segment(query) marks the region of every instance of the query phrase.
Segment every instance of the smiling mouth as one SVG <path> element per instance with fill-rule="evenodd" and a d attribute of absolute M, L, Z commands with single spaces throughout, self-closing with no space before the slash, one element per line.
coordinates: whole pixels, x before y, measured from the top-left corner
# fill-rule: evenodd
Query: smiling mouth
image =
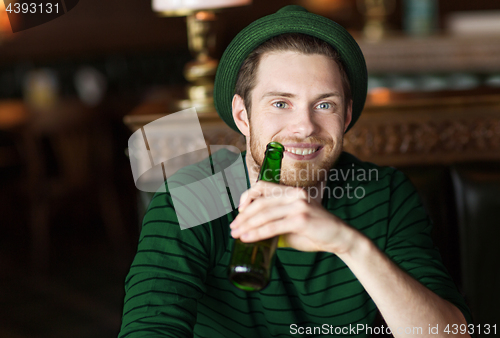
<path fill-rule="evenodd" d="M 292 154 L 301 155 L 308 155 L 314 153 L 320 149 L 321 149 L 321 146 L 313 148 L 295 148 L 291 147 L 285 148 L 285 152 L 294 153 Z"/>

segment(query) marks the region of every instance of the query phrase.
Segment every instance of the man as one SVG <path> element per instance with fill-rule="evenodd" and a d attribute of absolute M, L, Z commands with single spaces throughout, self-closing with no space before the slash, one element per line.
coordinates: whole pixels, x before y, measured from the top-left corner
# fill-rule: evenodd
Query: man
<path fill-rule="evenodd" d="M 467 325 L 470 315 L 462 298 L 442 265 L 430 239 L 430 223 L 412 185 L 399 171 L 362 162 L 342 151 L 343 135 L 359 117 L 366 97 L 366 67 L 359 47 L 344 29 L 328 19 L 309 13 L 299 6 L 287 6 L 276 13 L 256 21 L 240 33 L 231 43 L 221 60 L 216 79 L 214 98 L 219 115 L 229 126 L 245 135 L 248 149 L 244 154 L 249 190 L 242 195 L 238 211 L 193 228 L 180 230 L 170 194 L 158 193 L 153 199 L 144 220 L 138 252 L 126 281 L 126 294 L 121 337 L 167 336 L 171 337 L 232 337 L 341 336 L 368 336 L 384 329 L 371 327 L 379 310 L 395 337 L 421 336 L 446 337 L 453 335 L 452 325 Z M 235 237 L 249 243 L 268 238 L 280 235 L 280 243 L 269 286 L 260 292 L 247 293 L 231 286 L 227 279 L 227 267 Z M 281 185 L 256 181 L 266 144 L 271 141 L 281 142 L 285 147 Z M 203 165 L 187 167 L 180 175 L 196 175 Z M 220 151 L 212 156 L 217 160 L 226 155 Z"/>

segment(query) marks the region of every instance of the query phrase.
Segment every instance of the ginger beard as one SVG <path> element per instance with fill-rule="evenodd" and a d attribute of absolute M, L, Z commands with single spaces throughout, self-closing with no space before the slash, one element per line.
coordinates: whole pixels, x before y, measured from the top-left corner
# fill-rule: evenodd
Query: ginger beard
<path fill-rule="evenodd" d="M 296 187 L 305 188 L 316 186 L 322 181 L 326 181 L 327 175 L 336 162 L 342 151 L 342 146 L 343 137 L 336 143 L 333 139 L 326 140 L 315 137 L 309 137 L 305 139 L 282 139 L 276 138 L 272 140 L 283 144 L 290 143 L 314 143 L 322 145 L 321 154 L 313 160 L 304 160 L 304 161 L 289 159 L 285 154 L 283 158 L 280 179 L 280 184 Z M 252 158 L 259 167 L 254 169 L 259 172 L 265 156 L 266 147 L 268 142 L 262 142 L 253 131 L 254 130 L 251 126 L 250 131 L 250 145 Z M 252 125 L 251 118 L 250 125 Z"/>

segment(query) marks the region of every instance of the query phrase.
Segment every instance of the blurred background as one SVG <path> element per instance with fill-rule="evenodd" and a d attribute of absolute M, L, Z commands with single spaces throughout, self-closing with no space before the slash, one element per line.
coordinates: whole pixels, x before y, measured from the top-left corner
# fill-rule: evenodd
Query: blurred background
<path fill-rule="evenodd" d="M 0 0 L 0 327 L 0 337 L 115 337 L 119 331 L 124 291 L 123 283 L 136 248 L 141 220 L 151 195 L 136 190 L 127 153 L 128 137 L 144 125 L 167 114 L 192 106 L 197 108 L 207 144 L 232 144 L 244 150 L 244 139 L 226 127 L 213 110 L 212 83 L 218 60 L 233 37 L 251 22 L 288 4 L 298 4 L 338 22 L 354 35 L 366 57 L 369 74 L 369 94 L 364 113 L 353 130 L 345 136 L 345 149 L 364 160 L 401 169 L 415 184 L 434 223 L 434 239 L 441 252 L 443 260 L 472 309 L 477 324 L 499 324 L 499 271 L 500 161 L 500 2 L 487 0 L 202 0 L 191 1 L 192 8 L 174 0 L 80 0 L 70 11 L 51 21 L 13 34 L 5 8 Z M 148 138 L 150 148 L 168 154 L 172 148 L 187 147 L 176 131 L 182 130 L 182 121 L 172 122 L 160 139 Z"/>

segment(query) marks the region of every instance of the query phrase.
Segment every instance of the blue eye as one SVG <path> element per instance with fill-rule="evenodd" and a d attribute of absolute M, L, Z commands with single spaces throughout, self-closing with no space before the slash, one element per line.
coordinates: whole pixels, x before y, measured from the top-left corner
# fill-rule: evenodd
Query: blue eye
<path fill-rule="evenodd" d="M 282 101 L 277 102 L 273 103 L 273 107 L 274 105 L 276 108 L 283 109 L 288 107 L 288 104 Z"/>
<path fill-rule="evenodd" d="M 331 104 L 326 102 L 322 102 L 324 103 L 320 103 L 317 107 L 319 109 L 329 109 L 331 108 Z"/>

